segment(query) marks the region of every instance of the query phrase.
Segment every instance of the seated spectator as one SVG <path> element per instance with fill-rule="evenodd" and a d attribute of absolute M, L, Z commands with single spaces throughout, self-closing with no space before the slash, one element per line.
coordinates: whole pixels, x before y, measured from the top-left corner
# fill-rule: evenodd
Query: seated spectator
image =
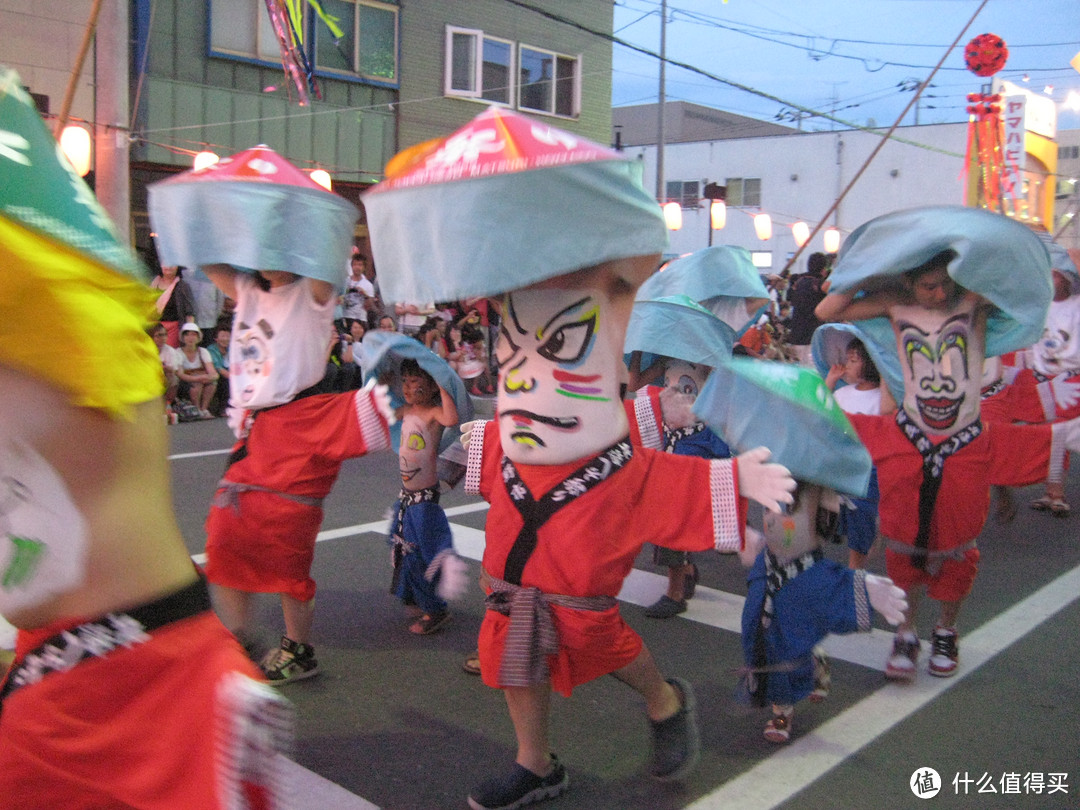
<path fill-rule="evenodd" d="M 470 393 L 474 395 L 494 394 L 495 390 L 491 380 L 484 337 L 483 333 L 478 326 L 466 320 L 461 327 L 461 341 L 458 347 L 458 354 L 456 370 L 461 378 L 465 381 Z"/>
<path fill-rule="evenodd" d="M 383 314 L 378 321 L 378 330 L 383 331 L 397 331 L 397 325 L 393 317 L 388 314 Z"/>
<path fill-rule="evenodd" d="M 446 360 L 448 349 L 445 337 L 446 331 L 446 321 L 437 315 L 429 317 L 416 336 L 424 345 L 440 357 Z"/>
<path fill-rule="evenodd" d="M 213 415 L 219 417 L 225 415 L 229 398 L 229 346 L 231 338 L 231 328 L 219 325 L 214 329 L 213 340 L 208 349 L 214 368 L 218 374 L 220 381 L 215 390 L 209 409 Z"/>
<path fill-rule="evenodd" d="M 199 345 L 202 339 L 202 332 L 195 323 L 184 323 L 180 330 L 181 340 L 181 364 L 178 373 L 180 384 L 178 396 L 188 399 L 204 420 L 214 418 L 209 409 L 218 381 L 218 375 L 214 367 L 209 351 Z"/>
<path fill-rule="evenodd" d="M 178 372 L 181 364 L 181 355 L 179 350 L 172 347 L 167 343 L 167 329 L 162 323 L 157 323 L 148 331 L 158 349 L 166 385 L 164 397 L 168 413 L 172 414 L 172 405 L 176 398 L 179 384 Z"/>

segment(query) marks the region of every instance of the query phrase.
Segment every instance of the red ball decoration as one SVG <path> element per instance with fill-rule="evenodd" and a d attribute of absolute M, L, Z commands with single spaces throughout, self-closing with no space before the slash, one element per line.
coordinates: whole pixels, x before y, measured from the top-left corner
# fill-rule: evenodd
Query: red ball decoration
<path fill-rule="evenodd" d="M 986 33 L 973 38 L 967 45 L 965 49 L 965 64 L 970 71 L 979 76 L 985 77 L 993 75 L 1003 68 L 1008 56 L 1008 50 L 1004 41 L 997 35 L 990 33 Z"/>

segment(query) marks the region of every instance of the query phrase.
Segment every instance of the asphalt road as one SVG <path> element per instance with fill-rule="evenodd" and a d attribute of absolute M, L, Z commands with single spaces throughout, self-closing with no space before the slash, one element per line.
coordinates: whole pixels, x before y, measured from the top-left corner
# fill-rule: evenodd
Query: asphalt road
<path fill-rule="evenodd" d="M 570 773 L 571 789 L 544 807 L 643 810 L 702 808 L 832 810 L 836 808 L 1075 808 L 1080 806 L 1080 682 L 1073 667 L 1080 661 L 1080 571 L 1079 514 L 1065 521 L 1026 509 L 1039 490 L 1017 490 L 1021 512 L 1009 526 L 989 522 L 979 542 L 984 557 L 978 581 L 961 614 L 961 668 L 953 679 L 934 679 L 923 671 L 911 687 L 888 683 L 881 674 L 892 636 L 879 618 L 872 633 L 827 640 L 833 663 L 833 693 L 821 704 L 799 704 L 791 744 L 777 747 L 761 736 L 769 711 L 748 708 L 733 698 L 741 655 L 737 625 L 745 589 L 743 569 L 732 555 L 700 554 L 701 584 L 687 614 L 665 621 L 644 618 L 641 608 L 661 595 L 665 583 L 644 552 L 622 595 L 625 619 L 640 632 L 664 671 L 690 680 L 699 698 L 703 741 L 702 764 L 683 784 L 657 785 L 642 773 L 649 741 L 644 712 L 634 692 L 607 677 L 553 701 L 552 743 Z M 484 610 L 478 586 L 453 606 L 454 620 L 444 632 L 423 638 L 409 634 L 400 604 L 388 592 L 391 565 L 383 534 L 398 487 L 396 457 L 383 453 L 347 462 L 329 499 L 313 569 L 318 591 L 315 628 L 321 676 L 282 688 L 298 709 L 294 806 L 300 808 L 432 810 L 463 807 L 470 788 L 513 761 L 514 735 L 500 694 L 461 670 L 461 661 L 473 647 Z M 190 550 L 197 560 L 204 547 L 203 521 L 231 439 L 223 420 L 170 426 L 176 510 Z M 481 552 L 485 504 L 456 490 L 443 496 L 460 553 L 475 560 Z M 260 598 L 260 617 L 268 642 L 281 633 L 281 616 L 273 597 Z M 916 795 L 910 781 L 925 789 L 928 768 L 938 772 L 940 793 Z M 1069 502 L 1080 509 L 1080 474 L 1073 472 L 1067 489 Z M 925 640 L 935 617 L 927 603 L 919 625 Z M 846 560 L 846 549 L 834 546 L 829 556 Z M 884 568 L 880 554 L 871 558 L 871 571 Z"/>

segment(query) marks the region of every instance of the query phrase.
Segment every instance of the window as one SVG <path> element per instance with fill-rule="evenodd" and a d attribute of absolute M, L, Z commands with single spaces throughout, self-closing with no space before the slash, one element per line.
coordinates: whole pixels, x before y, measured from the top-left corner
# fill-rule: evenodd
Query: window
<path fill-rule="evenodd" d="M 1080 145 L 1063 145 L 1058 147 L 1058 159 L 1063 160 L 1076 159 L 1080 158 Z"/>
<path fill-rule="evenodd" d="M 448 27 L 446 45 L 446 73 L 445 94 L 479 99 L 499 104 L 510 105 L 513 94 L 513 80 L 514 42 L 486 36 L 479 30 Z"/>
<path fill-rule="evenodd" d="M 737 207 L 761 207 L 761 180 L 757 178 L 728 178 L 726 182 L 727 192 L 727 205 Z"/>
<path fill-rule="evenodd" d="M 343 33 L 340 40 L 335 41 L 329 28 L 316 17 L 315 28 L 315 65 L 318 70 L 353 73 L 364 78 L 387 82 L 397 82 L 398 26 L 398 10 L 396 6 L 368 0 L 321 0 L 321 7 L 326 14 L 335 18 Z"/>
<path fill-rule="evenodd" d="M 578 109 L 578 59 L 528 46 L 522 45 L 520 49 L 520 63 L 519 68 L 520 86 L 518 103 L 520 108 L 568 117 L 576 116 Z"/>
<path fill-rule="evenodd" d="M 264 0 L 215 0 L 211 3 L 210 22 L 211 41 L 210 46 L 212 52 L 246 57 L 273 62 L 281 62 L 280 48 L 267 12 Z"/>
<path fill-rule="evenodd" d="M 666 199 L 670 202 L 679 202 L 682 208 L 697 208 L 699 200 L 699 181 L 667 181 L 666 186 Z"/>

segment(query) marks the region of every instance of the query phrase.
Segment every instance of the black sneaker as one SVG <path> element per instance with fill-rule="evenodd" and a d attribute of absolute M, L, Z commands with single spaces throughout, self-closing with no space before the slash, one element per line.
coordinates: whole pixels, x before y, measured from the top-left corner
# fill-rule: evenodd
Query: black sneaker
<path fill-rule="evenodd" d="M 296 642 L 283 635 L 280 648 L 273 650 L 263 659 L 260 666 L 269 684 L 273 686 L 278 686 L 312 677 L 320 673 L 313 647 L 306 644 Z"/>
<path fill-rule="evenodd" d="M 688 606 L 686 600 L 673 600 L 665 594 L 661 596 L 659 600 L 644 610 L 645 617 L 664 619 L 671 618 L 686 611 Z"/>
<path fill-rule="evenodd" d="M 931 675 L 939 677 L 950 677 L 955 674 L 958 664 L 958 637 L 955 629 L 939 627 L 935 628 L 932 636 L 931 653 L 928 666 L 928 670 Z"/>
<path fill-rule="evenodd" d="M 696 715 L 696 699 L 689 683 L 679 678 L 672 678 L 667 681 L 681 694 L 682 706 L 676 714 L 665 720 L 657 722 L 651 721 L 653 744 L 648 766 L 649 772 L 655 778 L 662 781 L 677 780 L 688 774 L 696 766 L 700 753 L 700 739 Z"/>
<path fill-rule="evenodd" d="M 569 784 L 568 775 L 565 768 L 552 753 L 552 771 L 547 777 L 541 777 L 515 762 L 511 771 L 505 775 L 487 780 L 471 793 L 468 799 L 469 806 L 475 810 L 513 810 L 543 800 L 557 797 L 567 789 Z"/>

